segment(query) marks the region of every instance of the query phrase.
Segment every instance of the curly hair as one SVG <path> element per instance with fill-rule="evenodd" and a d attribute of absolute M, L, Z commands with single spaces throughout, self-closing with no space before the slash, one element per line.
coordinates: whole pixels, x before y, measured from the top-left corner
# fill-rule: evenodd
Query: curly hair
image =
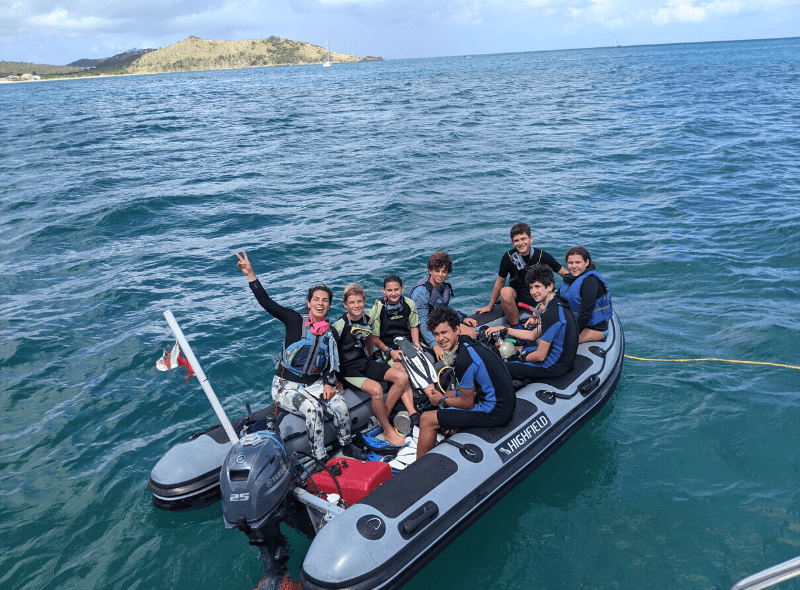
<path fill-rule="evenodd" d="M 429 272 L 438 269 L 445 268 L 448 274 L 452 272 L 453 266 L 452 261 L 447 252 L 439 251 L 430 257 L 427 268 Z"/>
<path fill-rule="evenodd" d="M 531 235 L 531 229 L 529 225 L 523 222 L 520 222 L 513 225 L 510 231 L 510 236 L 513 242 L 514 237 L 521 234 L 524 234 L 530 237 Z"/>
<path fill-rule="evenodd" d="M 544 264 L 536 264 L 529 269 L 526 275 L 526 282 L 529 286 L 535 282 L 540 282 L 543 286 L 547 287 L 554 284 L 554 275 L 552 269 L 548 266 Z"/>
<path fill-rule="evenodd" d="M 428 317 L 427 327 L 432 333 L 436 327 L 443 323 L 447 323 L 454 331 L 461 323 L 458 313 L 450 307 L 445 306 L 436 308 L 431 311 Z"/>

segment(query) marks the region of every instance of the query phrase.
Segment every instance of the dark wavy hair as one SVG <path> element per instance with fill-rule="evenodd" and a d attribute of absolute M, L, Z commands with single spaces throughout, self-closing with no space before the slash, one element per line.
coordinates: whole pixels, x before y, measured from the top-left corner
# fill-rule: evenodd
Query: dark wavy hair
<path fill-rule="evenodd" d="M 451 308 L 446 306 L 436 308 L 431 311 L 428 317 L 427 327 L 432 333 L 436 327 L 443 323 L 446 323 L 454 330 L 462 323 L 457 312 Z"/>
<path fill-rule="evenodd" d="M 543 286 L 547 287 L 554 284 L 554 275 L 552 270 L 548 265 L 542 264 L 536 264 L 529 269 L 526 275 L 526 283 L 530 285 L 535 282 L 540 282 Z"/>
<path fill-rule="evenodd" d="M 439 251 L 430 257 L 427 268 L 429 272 L 444 267 L 448 274 L 452 272 L 453 266 L 452 260 L 447 252 Z"/>
<path fill-rule="evenodd" d="M 584 261 L 589 261 L 586 271 L 596 270 L 596 266 L 595 266 L 587 249 L 581 246 L 577 246 L 569 249 L 566 254 L 565 261 L 572 255 L 580 255 Z"/>
<path fill-rule="evenodd" d="M 319 291 L 323 291 L 327 293 L 329 298 L 329 302 L 332 303 L 333 301 L 333 293 L 331 289 L 327 286 L 323 284 L 318 284 L 308 289 L 307 296 L 307 301 L 310 302 L 315 292 Z"/>
<path fill-rule="evenodd" d="M 531 236 L 531 229 L 529 225 L 523 222 L 520 222 L 513 225 L 510 231 L 510 236 L 512 240 L 516 235 L 523 234 Z"/>
<path fill-rule="evenodd" d="M 386 276 L 383 282 L 383 287 L 385 288 L 386 287 L 388 283 L 394 282 L 398 283 L 402 288 L 403 284 L 403 283 L 401 279 L 398 275 L 394 274 L 388 274 L 390 275 Z"/>

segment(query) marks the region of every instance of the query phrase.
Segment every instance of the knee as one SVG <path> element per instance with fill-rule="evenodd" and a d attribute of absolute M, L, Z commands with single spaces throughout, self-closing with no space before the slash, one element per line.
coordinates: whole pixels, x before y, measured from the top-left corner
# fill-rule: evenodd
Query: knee
<path fill-rule="evenodd" d="M 421 414 L 420 419 L 420 429 L 429 430 L 438 427 L 437 412 L 435 411 L 428 411 Z"/>
<path fill-rule="evenodd" d="M 407 385 L 409 381 L 407 373 L 403 370 L 398 370 L 393 377 L 393 382 L 404 387 Z"/>
<path fill-rule="evenodd" d="M 501 301 L 510 302 L 514 302 L 516 299 L 516 291 L 512 287 L 506 286 L 501 289 L 500 293 Z"/>
<path fill-rule="evenodd" d="M 373 398 L 378 398 L 382 400 L 383 394 L 383 390 L 379 383 L 375 382 L 365 383 L 363 387 L 363 391 L 368 394 Z"/>

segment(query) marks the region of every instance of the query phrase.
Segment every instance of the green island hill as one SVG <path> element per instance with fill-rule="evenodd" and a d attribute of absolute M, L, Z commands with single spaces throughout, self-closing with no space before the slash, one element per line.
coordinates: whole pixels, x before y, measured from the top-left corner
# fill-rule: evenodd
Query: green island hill
<path fill-rule="evenodd" d="M 325 59 L 326 51 L 323 47 L 303 42 L 289 40 L 273 36 L 265 39 L 236 41 L 216 41 L 190 37 L 171 46 L 150 52 L 140 57 L 126 68 L 132 74 L 234 69 L 271 66 L 321 64 Z M 381 61 L 379 57 L 368 56 L 360 58 L 353 55 L 331 52 L 331 62 L 338 63 L 369 61 Z"/>
<path fill-rule="evenodd" d="M 278 66 L 320 64 L 325 60 L 326 50 L 322 47 L 304 42 L 294 41 L 273 36 L 259 40 L 225 41 L 206 40 L 192 36 L 184 40 L 162 49 L 133 49 L 109 58 L 97 59 L 83 59 L 64 66 L 59 66 L 21 62 L 0 62 L 0 78 L 5 82 L 8 75 L 20 76 L 35 73 L 43 79 L 179 72 Z M 369 56 L 359 57 L 348 54 L 330 52 L 332 63 L 346 63 L 368 61 L 383 61 L 380 57 Z"/>

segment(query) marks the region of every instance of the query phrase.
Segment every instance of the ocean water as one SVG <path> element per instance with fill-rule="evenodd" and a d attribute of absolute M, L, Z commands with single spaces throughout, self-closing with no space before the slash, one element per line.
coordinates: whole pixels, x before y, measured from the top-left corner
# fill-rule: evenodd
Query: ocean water
<path fill-rule="evenodd" d="M 800 39 L 509 54 L 340 65 L 189 73 L 0 86 L 0 483 L 0 587 L 12 589 L 254 588 L 262 566 L 242 533 L 224 531 L 219 504 L 194 513 L 166 514 L 153 508 L 146 485 L 152 467 L 168 448 L 216 420 L 197 382 L 157 372 L 153 363 L 172 339 L 161 312 L 173 310 L 229 415 L 268 403 L 273 359 L 282 342 L 282 326 L 259 308 L 236 264 L 235 251 L 246 249 L 263 283 L 279 301 L 301 307 L 306 286 L 325 280 L 339 293 L 353 280 L 377 298 L 383 276 L 396 271 L 411 285 L 422 275 L 430 253 L 445 248 L 454 259 L 455 305 L 467 312 L 486 304 L 512 224 L 522 219 L 534 227 L 534 243 L 561 260 L 569 246 L 585 245 L 610 283 L 631 356 L 673 359 L 707 357 L 800 365 Z M 628 359 L 614 397 L 596 418 L 407 584 L 406 588 L 603 589 L 726 589 L 743 577 L 800 554 L 800 370 L 718 362 L 658 363 Z M 293 535 L 295 574 L 307 542 Z"/>

